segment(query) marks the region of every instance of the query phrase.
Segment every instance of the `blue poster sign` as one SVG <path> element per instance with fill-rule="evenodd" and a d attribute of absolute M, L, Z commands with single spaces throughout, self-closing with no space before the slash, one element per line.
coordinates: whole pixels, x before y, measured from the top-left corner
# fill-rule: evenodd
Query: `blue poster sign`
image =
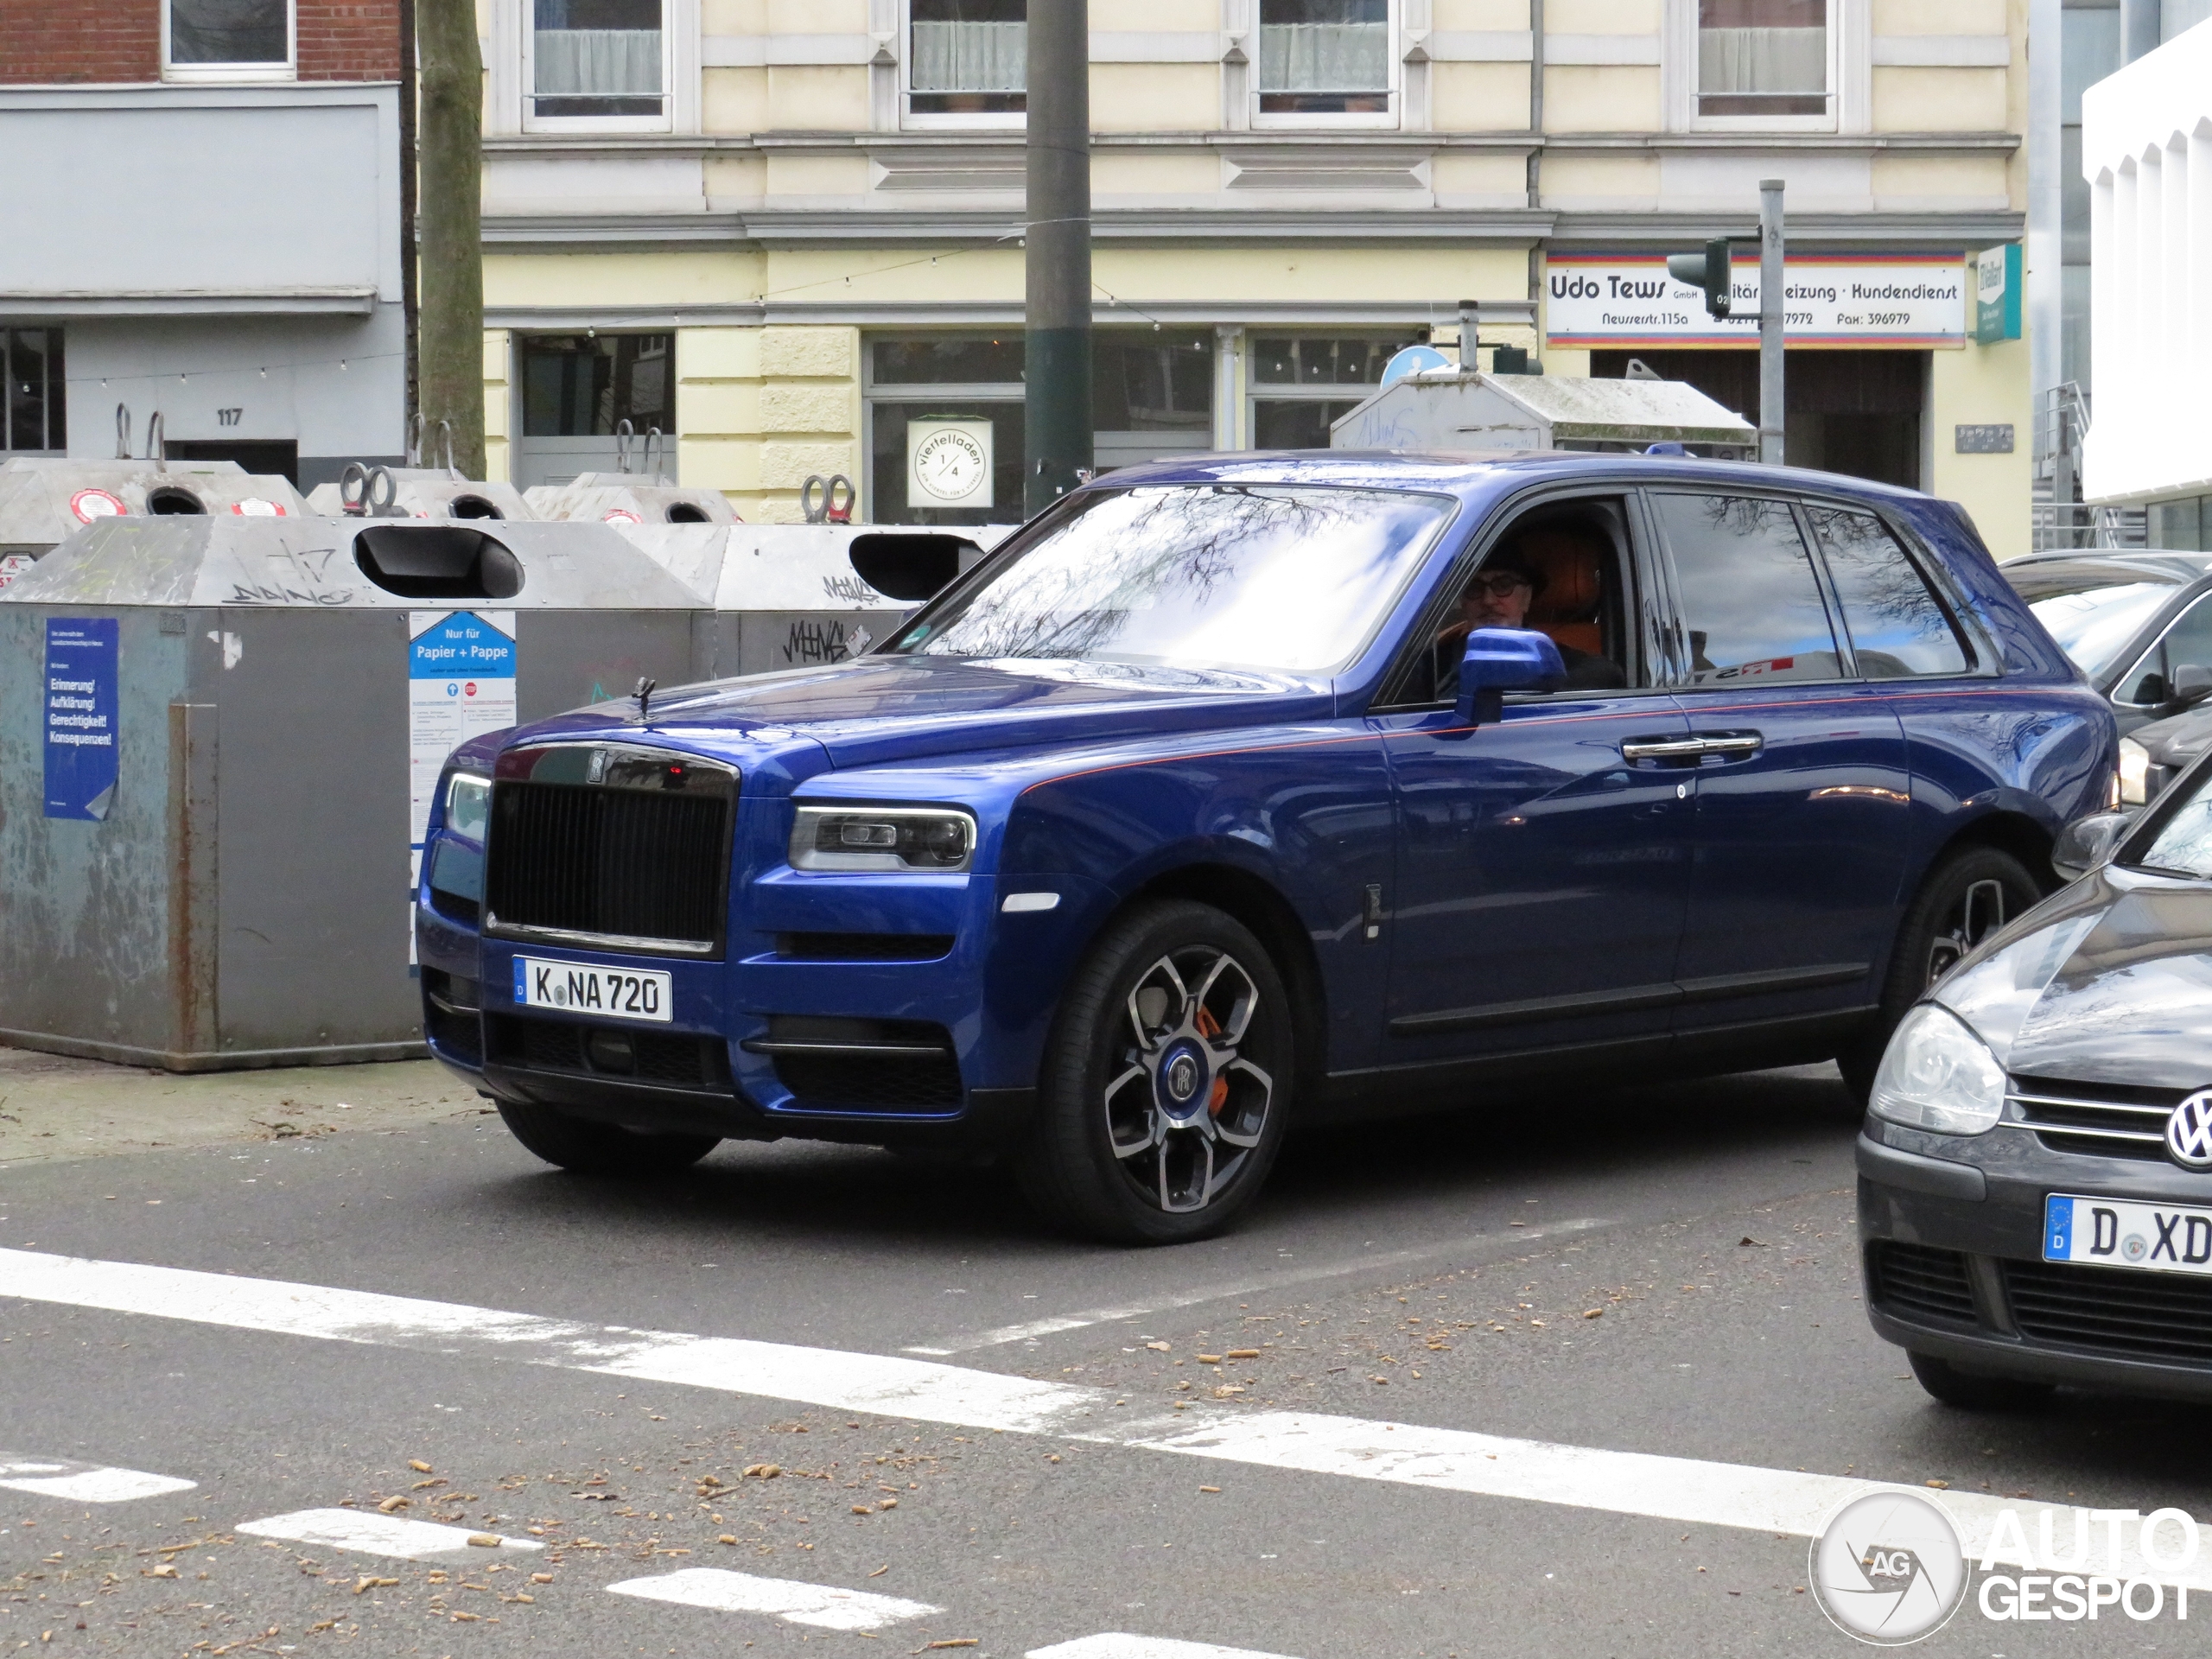
<path fill-rule="evenodd" d="M 113 618 L 56 619 L 47 622 L 44 734 L 44 813 L 48 818 L 103 821 L 111 809 L 118 773 L 118 621 Z"/>

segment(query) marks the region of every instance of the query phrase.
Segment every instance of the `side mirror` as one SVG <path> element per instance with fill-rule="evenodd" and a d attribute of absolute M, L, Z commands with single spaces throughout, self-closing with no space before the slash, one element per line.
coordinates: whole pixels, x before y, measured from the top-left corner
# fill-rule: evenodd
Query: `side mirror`
<path fill-rule="evenodd" d="M 2161 715 L 2171 715 L 2196 706 L 2212 695 L 2212 667 L 2196 664 L 2185 664 L 2175 668 L 2169 693 L 2161 709 Z"/>
<path fill-rule="evenodd" d="M 1536 631 L 1498 628 L 1473 630 L 1467 637 L 1459 677 L 1457 714 L 1462 726 L 1497 722 L 1502 716 L 1502 696 L 1505 691 L 1549 691 L 1563 684 L 1567 672 L 1558 647 L 1548 635 Z"/>
<path fill-rule="evenodd" d="M 2137 811 L 2104 811 L 2086 816 L 2066 826 L 2058 837 L 2050 858 L 2054 869 L 2066 881 L 2077 880 L 2104 862 L 2138 817 Z"/>

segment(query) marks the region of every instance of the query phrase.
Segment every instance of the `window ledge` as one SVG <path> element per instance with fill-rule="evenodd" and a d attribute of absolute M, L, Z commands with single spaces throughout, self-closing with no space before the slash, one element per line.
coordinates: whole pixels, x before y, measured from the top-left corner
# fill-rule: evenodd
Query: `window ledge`
<path fill-rule="evenodd" d="M 298 79 L 295 65 L 199 65 L 164 67 L 162 78 L 165 83 L 184 85 L 232 84 L 289 82 Z"/>

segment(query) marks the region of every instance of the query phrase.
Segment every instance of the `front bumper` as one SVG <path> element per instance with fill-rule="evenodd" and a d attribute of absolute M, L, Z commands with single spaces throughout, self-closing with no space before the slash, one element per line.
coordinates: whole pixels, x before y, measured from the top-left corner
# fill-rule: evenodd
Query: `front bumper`
<path fill-rule="evenodd" d="M 1103 893 L 1077 878 L 908 881 L 795 880 L 787 874 L 747 886 L 724 960 L 647 957 L 488 939 L 417 898 L 417 937 L 424 970 L 425 1031 L 435 1056 L 496 1097 L 530 1102 L 632 1128 L 767 1141 L 787 1136 L 862 1143 L 994 1147 L 1017 1137 L 1030 1119 L 1039 1061 L 1061 983 L 1094 925 Z M 518 955 L 667 972 L 673 989 L 666 1024 L 570 1018 L 512 1002 L 513 961 Z M 839 939 L 880 942 L 918 936 L 942 939 L 944 954 L 929 959 L 836 959 Z M 1001 917 L 1002 891 L 1046 887 L 1063 893 L 1054 911 Z M 634 1034 L 637 1052 L 618 1074 L 604 1067 L 590 1033 L 612 1029 Z"/>
<path fill-rule="evenodd" d="M 1871 1119 L 1858 1143 L 1859 1224 L 1867 1312 L 1877 1335 L 1979 1373 L 2099 1389 L 2212 1402 L 2212 1280 L 2041 1261 L 2044 1201 L 2052 1192 L 2212 1208 L 2212 1178 L 2194 1176 L 2170 1164 L 2052 1152 L 2030 1129 L 2008 1123 L 1972 1139 L 1924 1134 Z"/>

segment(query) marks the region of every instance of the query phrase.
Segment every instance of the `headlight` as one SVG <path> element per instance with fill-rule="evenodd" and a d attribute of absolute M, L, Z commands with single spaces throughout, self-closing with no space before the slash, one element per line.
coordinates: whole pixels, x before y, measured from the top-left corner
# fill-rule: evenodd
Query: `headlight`
<path fill-rule="evenodd" d="M 964 810 L 938 807 L 798 806 L 788 856 L 794 868 L 819 871 L 960 872 L 969 868 L 976 839 L 975 818 Z"/>
<path fill-rule="evenodd" d="M 2122 804 L 2143 804 L 2146 803 L 2150 756 L 2147 748 L 2132 739 L 2122 739 L 2120 744 L 2120 800 Z"/>
<path fill-rule="evenodd" d="M 483 842 L 488 825 L 491 780 L 471 774 L 455 772 L 450 778 L 447 786 L 444 823 L 447 830 Z"/>
<path fill-rule="evenodd" d="M 1949 1135 L 1979 1135 L 1999 1122 L 2005 1105 L 2006 1076 L 1990 1049 L 1961 1020 L 1937 1004 L 1922 1003 L 1909 1012 L 1892 1036 L 1878 1071 L 1870 1101 L 1876 1116 L 1910 1127 Z"/>

